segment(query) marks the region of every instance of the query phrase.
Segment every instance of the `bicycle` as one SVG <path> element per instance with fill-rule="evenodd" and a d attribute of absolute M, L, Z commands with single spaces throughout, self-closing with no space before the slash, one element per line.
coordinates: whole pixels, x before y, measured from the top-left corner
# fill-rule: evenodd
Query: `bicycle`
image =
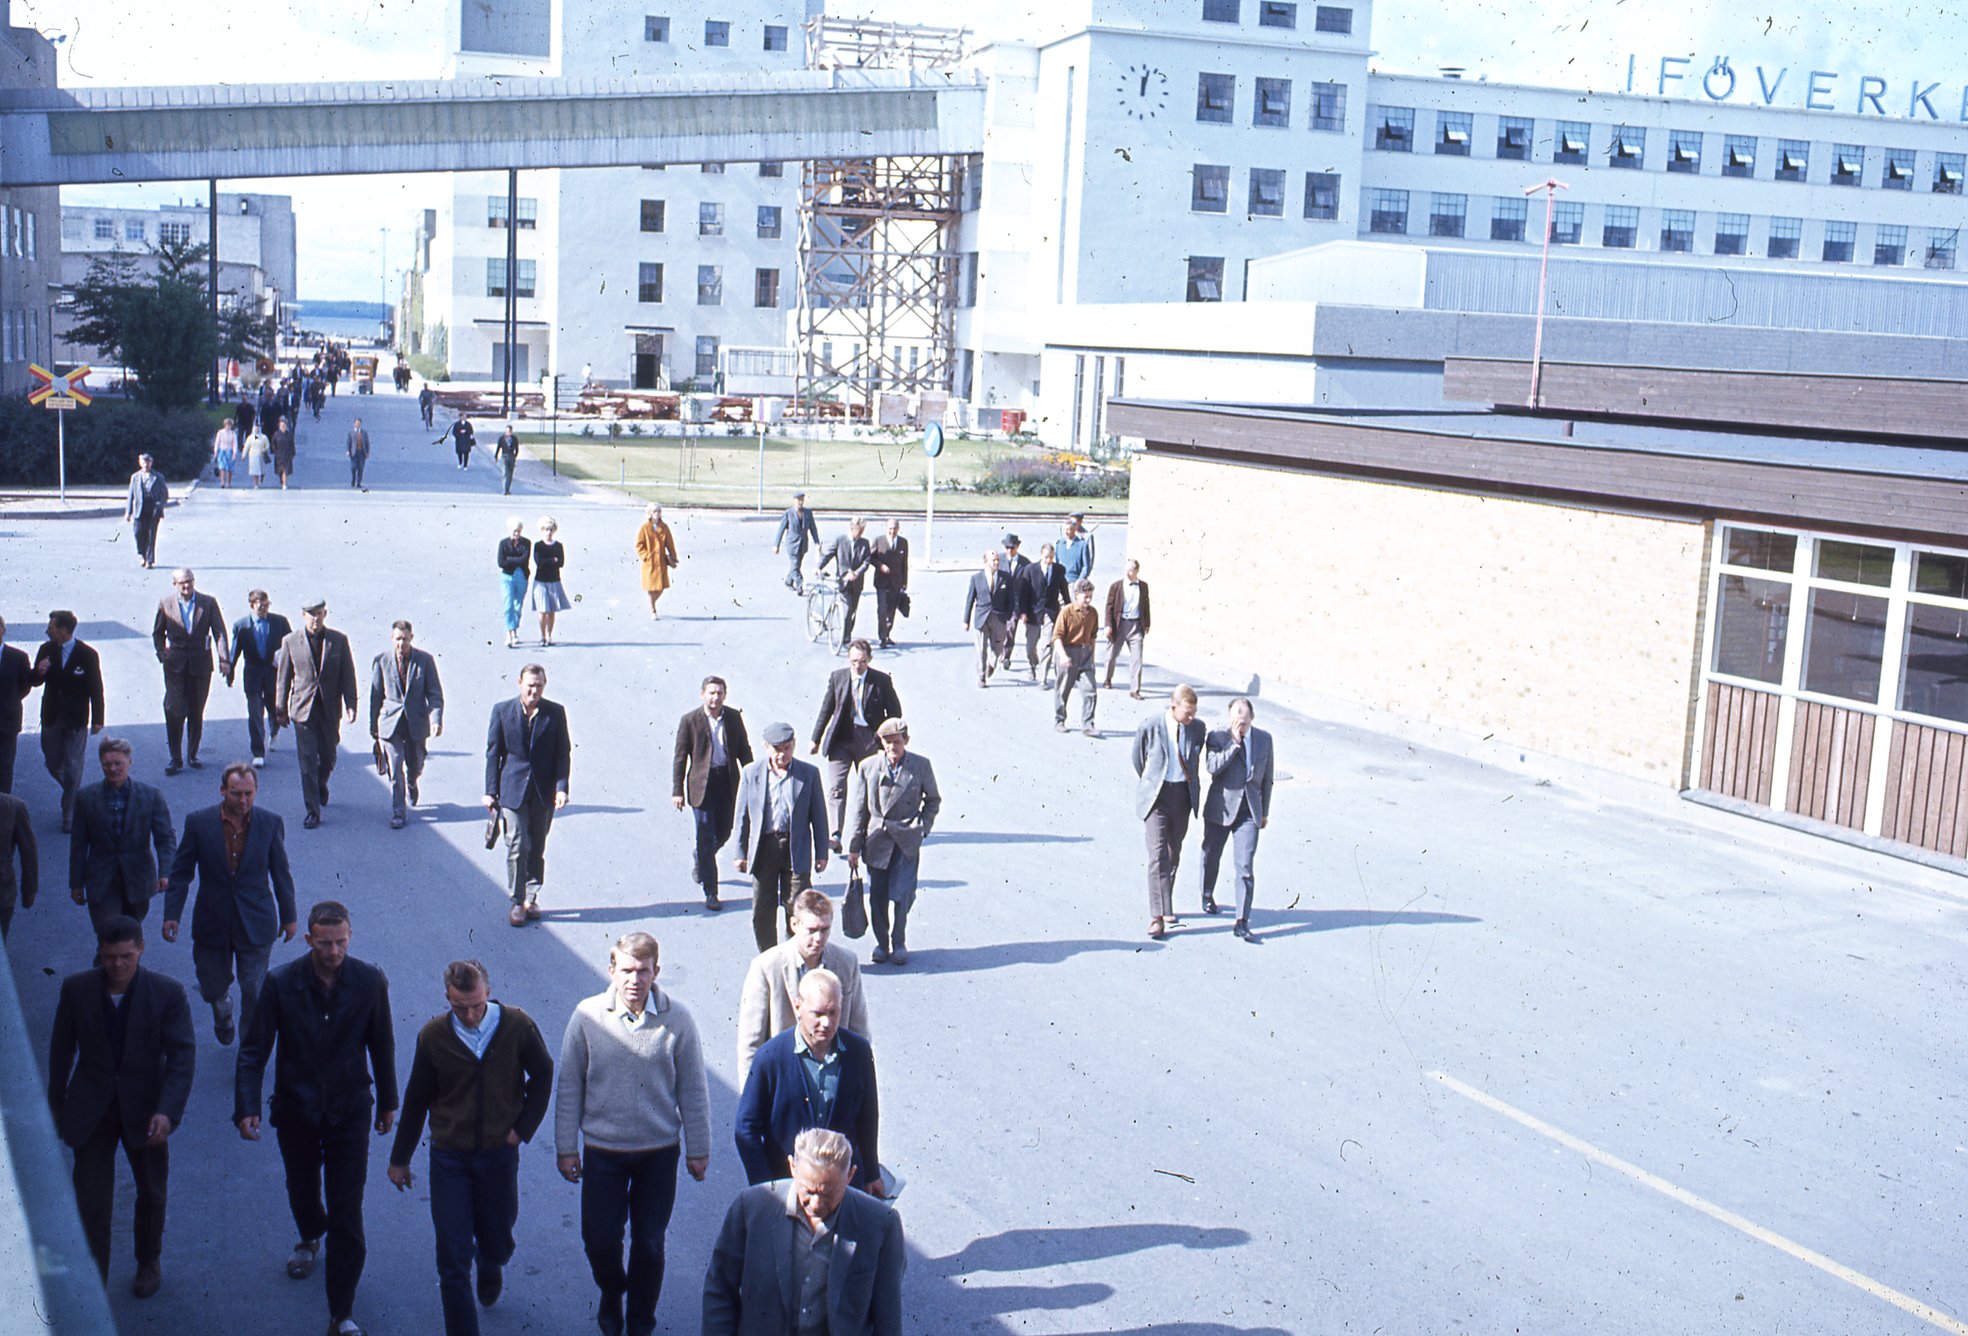
<path fill-rule="evenodd" d="M 829 581 L 814 581 L 806 596 L 806 627 L 811 640 L 815 643 L 825 642 L 836 647 L 840 640 L 844 618 L 844 606 L 838 583 Z"/>

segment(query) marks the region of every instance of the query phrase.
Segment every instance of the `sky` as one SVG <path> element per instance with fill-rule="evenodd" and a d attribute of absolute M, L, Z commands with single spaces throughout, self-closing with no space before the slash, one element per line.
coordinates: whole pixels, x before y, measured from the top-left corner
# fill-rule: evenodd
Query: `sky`
<path fill-rule="evenodd" d="M 1785 6 L 1627 0 L 1381 0 L 1373 19 L 1376 70 L 1426 73 L 1451 64 L 1492 80 L 1615 92 L 1624 87 L 1630 54 L 1645 74 L 1658 70 L 1661 57 L 1686 57 L 1690 88 L 1721 54 L 1748 79 L 1756 64 L 1843 72 L 1847 88 L 1862 74 L 1878 74 L 1902 101 L 1912 81 L 1941 84 L 1934 101 L 1951 120 L 1968 79 L 1968 55 L 1959 42 L 1968 6 L 1888 4 L 1861 10 L 1823 0 Z M 60 82 L 66 86 L 431 78 L 441 70 L 447 0 L 356 0 L 330 5 L 273 0 L 251 5 L 195 7 L 160 0 L 12 0 L 12 22 L 59 38 Z M 438 197 L 431 177 L 372 177 L 222 183 L 222 189 L 290 194 L 298 219 L 301 299 L 381 301 L 409 256 L 410 223 Z M 1018 38 L 1033 28 L 1031 0 L 965 0 L 960 13 L 980 38 Z M 200 184 L 67 189 L 64 202 L 141 207 L 199 195 Z M 945 21 L 919 0 L 836 0 L 829 12 L 921 23 Z"/>

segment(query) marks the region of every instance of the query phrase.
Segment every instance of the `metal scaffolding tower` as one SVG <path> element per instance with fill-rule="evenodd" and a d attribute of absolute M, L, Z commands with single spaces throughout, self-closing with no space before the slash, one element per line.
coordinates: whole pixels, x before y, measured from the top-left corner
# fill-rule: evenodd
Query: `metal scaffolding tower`
<path fill-rule="evenodd" d="M 811 160 L 803 165 L 799 236 L 800 277 L 796 313 L 796 397 L 810 414 L 816 401 L 833 400 L 875 421 L 878 392 L 949 392 L 954 372 L 954 319 L 959 277 L 955 244 L 962 194 L 963 158 L 943 156 Z M 822 17 L 806 27 L 809 68 L 939 68 L 961 59 L 966 35 L 960 30 Z"/>

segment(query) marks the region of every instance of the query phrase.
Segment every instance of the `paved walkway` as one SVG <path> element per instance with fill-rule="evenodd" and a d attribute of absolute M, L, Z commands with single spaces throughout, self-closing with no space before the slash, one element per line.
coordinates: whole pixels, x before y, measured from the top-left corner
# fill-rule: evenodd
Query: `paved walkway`
<path fill-rule="evenodd" d="M 1938 1325 L 1880 1292 L 1951 1315 L 1968 1307 L 1961 1200 L 1965 903 L 1953 876 L 1625 788 L 1609 799 L 1259 704 L 1286 771 L 1259 857 L 1261 946 L 1235 941 L 1225 920 L 1192 917 L 1164 944 L 1146 941 L 1140 825 L 1131 818 L 1127 731 L 1159 705 L 1102 694 L 1099 741 L 1052 732 L 1048 704 L 1032 687 L 971 685 L 956 572 L 921 579 L 904 648 L 883 657 L 946 794 L 904 972 L 868 965 L 887 1158 L 907 1179 L 910 1331 L 1208 1336 L 1287 1332 L 1920 1332 Z M 462 474 L 405 397 L 339 398 L 303 435 L 296 492 L 203 489 L 165 525 L 155 572 L 138 572 L 127 541 L 98 522 L 10 525 L 4 614 L 22 631 L 51 606 L 73 606 L 104 655 L 114 727 L 137 741 L 139 777 L 164 785 L 176 815 L 216 799 L 217 768 L 163 780 L 158 671 L 145 640 L 171 566 L 189 562 L 232 618 L 258 585 L 289 615 L 318 590 L 366 664 L 399 616 L 440 659 L 451 707 L 410 829 L 387 830 L 387 797 L 351 729 L 324 827 L 304 832 L 290 745 L 263 772 L 262 803 L 284 815 L 303 902 L 336 895 L 355 910 L 355 950 L 391 972 L 404 1067 L 416 1023 L 443 1007 L 438 970 L 453 955 L 485 959 L 499 997 L 533 1011 L 554 1040 L 574 1001 L 599 989 L 608 942 L 637 926 L 662 939 L 663 977 L 708 1033 L 718 1141 L 708 1184 L 681 1183 L 661 1329 L 695 1333 L 698 1290 L 717 1220 L 742 1180 L 730 1142 L 736 992 L 751 945 L 742 883 L 726 881 L 727 912 L 707 916 L 687 878 L 689 822 L 668 807 L 669 741 L 706 671 L 724 674 L 753 728 L 783 717 L 805 734 L 833 659 L 802 637 L 765 522 L 672 512 L 684 561 L 657 624 L 642 609 L 630 548 L 640 509 L 609 497 L 557 490 L 531 460 L 507 499 L 483 459 Z M 280 1269 L 291 1241 L 274 1145 L 242 1143 L 229 1127 L 231 1059 L 201 1012 L 199 1080 L 176 1148 L 164 1292 L 132 1302 L 126 1224 L 111 1285 L 125 1331 L 300 1331 L 323 1325 L 320 1280 L 291 1284 Z M 543 927 L 504 926 L 501 858 L 480 844 L 481 730 L 522 661 L 545 661 L 576 738 L 572 807 L 554 827 Z M 525 1155 L 520 1253 L 486 1333 L 587 1331 L 592 1297 L 577 1234 L 577 1199 L 538 1140 Z M 392 1192 L 377 1146 L 368 1199 L 370 1259 L 358 1313 L 378 1335 L 439 1330 L 426 1198 Z M 504 649 L 494 551 L 506 514 L 560 519 L 576 606 L 551 651 Z M 31 1029 L 45 1037 L 59 977 L 88 959 L 85 916 L 61 897 L 58 851 L 49 892 L 16 923 L 11 949 Z M 358 409 L 378 442 L 366 496 L 348 490 L 339 440 Z M 246 750 L 238 691 L 214 700 L 208 761 Z M 48 828 L 53 794 L 24 737 L 20 790 Z M 992 543 L 996 529 L 938 523 L 939 556 Z M 189 980 L 188 947 L 154 941 L 145 963 Z M 1177 902 L 1195 912 L 1198 852 L 1191 836 Z M 1110 567 L 1124 548 L 1111 527 L 1100 544 Z"/>

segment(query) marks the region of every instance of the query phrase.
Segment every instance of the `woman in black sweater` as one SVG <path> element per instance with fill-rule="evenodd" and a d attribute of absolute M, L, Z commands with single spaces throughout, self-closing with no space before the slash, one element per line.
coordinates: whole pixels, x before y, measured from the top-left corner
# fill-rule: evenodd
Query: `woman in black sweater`
<path fill-rule="evenodd" d="M 564 546 L 557 540 L 557 522 L 551 517 L 543 517 L 538 525 L 542 538 L 532 544 L 534 579 L 532 594 L 532 607 L 538 613 L 542 646 L 552 646 L 556 613 L 572 606 L 561 585 L 561 572 L 565 564 Z"/>
<path fill-rule="evenodd" d="M 523 535 L 523 521 L 515 516 L 508 520 L 509 536 L 499 542 L 497 556 L 505 593 L 505 622 L 507 634 L 506 647 L 518 647 L 518 632 L 529 579 L 529 563 L 532 547 Z"/>

